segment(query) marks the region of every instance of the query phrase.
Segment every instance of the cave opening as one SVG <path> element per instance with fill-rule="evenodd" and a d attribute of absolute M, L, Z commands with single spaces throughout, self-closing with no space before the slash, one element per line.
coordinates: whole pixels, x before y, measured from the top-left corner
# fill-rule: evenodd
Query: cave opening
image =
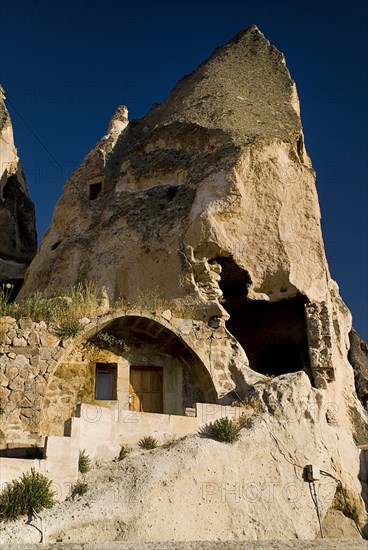
<path fill-rule="evenodd" d="M 237 265 L 232 258 L 217 258 L 211 261 L 221 265 L 221 278 L 219 285 L 223 295 L 223 306 L 231 317 L 226 323 L 226 327 L 242 346 L 248 356 L 250 369 L 265 375 L 274 376 L 304 370 L 313 382 L 310 364 L 304 306 L 307 300 L 301 295 L 275 302 L 248 299 L 248 290 L 251 280 L 248 272 Z"/>

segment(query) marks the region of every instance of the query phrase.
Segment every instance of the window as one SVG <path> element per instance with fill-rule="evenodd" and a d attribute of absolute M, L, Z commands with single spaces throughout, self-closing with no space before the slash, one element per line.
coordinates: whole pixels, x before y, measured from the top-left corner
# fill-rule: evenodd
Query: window
<path fill-rule="evenodd" d="M 117 376 L 117 365 L 114 363 L 96 363 L 96 375 L 95 392 L 95 396 L 96 400 L 116 400 L 117 398 L 116 386 Z"/>
<path fill-rule="evenodd" d="M 89 198 L 90 200 L 94 200 L 98 197 L 102 190 L 102 181 L 97 181 L 99 182 L 91 183 L 88 185 L 89 193 Z"/>

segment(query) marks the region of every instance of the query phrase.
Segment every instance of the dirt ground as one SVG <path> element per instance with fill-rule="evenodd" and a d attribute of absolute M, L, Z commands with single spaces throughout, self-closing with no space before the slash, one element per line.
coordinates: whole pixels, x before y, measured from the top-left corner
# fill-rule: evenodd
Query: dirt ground
<path fill-rule="evenodd" d="M 255 541 L 237 542 L 217 542 L 213 541 L 203 542 L 160 542 L 152 543 L 131 541 L 133 542 L 83 543 L 59 543 L 42 545 L 42 550 L 138 550 L 178 550 L 368 550 L 368 541 L 348 539 L 341 540 L 335 539 L 324 540 L 317 540 L 271 541 L 253 542 Z M 40 545 L 7 545 L 3 546 L 0 541 L 1 548 L 5 550 L 35 550 L 40 548 Z"/>

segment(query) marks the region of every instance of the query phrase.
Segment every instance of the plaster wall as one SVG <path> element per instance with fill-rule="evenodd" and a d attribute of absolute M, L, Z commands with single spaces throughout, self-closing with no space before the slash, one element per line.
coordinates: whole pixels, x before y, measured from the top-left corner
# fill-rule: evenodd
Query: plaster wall
<path fill-rule="evenodd" d="M 110 460 L 117 457 L 123 445 L 136 445 L 143 436 L 151 436 L 157 439 L 159 443 L 163 444 L 173 438 L 180 438 L 190 434 L 195 434 L 204 424 L 226 416 L 234 420 L 243 414 L 244 409 L 237 407 L 223 406 L 214 404 L 196 403 L 194 407 L 196 417 L 139 412 L 135 412 L 124 409 L 117 404 L 112 409 L 89 404 L 81 404 L 77 411 L 78 418 L 71 421 L 77 421 L 80 427 L 80 445 L 93 459 L 104 460 Z"/>
<path fill-rule="evenodd" d="M 76 426 L 72 437 L 58 437 L 52 436 L 46 438 L 45 447 L 45 458 L 32 460 L 28 459 L 6 458 L 0 458 L 0 484 L 2 489 L 4 484 L 21 477 L 23 473 L 30 472 L 32 468 L 48 477 L 53 483 L 52 487 L 55 492 L 55 498 L 60 501 L 65 500 L 70 493 L 70 488 L 78 479 L 79 434 L 79 432 Z"/>

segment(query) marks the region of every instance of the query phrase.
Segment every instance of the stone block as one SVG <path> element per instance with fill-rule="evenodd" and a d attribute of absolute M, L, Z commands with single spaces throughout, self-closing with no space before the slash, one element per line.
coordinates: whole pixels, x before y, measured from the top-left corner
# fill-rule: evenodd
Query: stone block
<path fill-rule="evenodd" d="M 29 365 L 29 360 L 25 355 L 19 354 L 15 357 L 14 362 L 14 366 L 18 366 L 17 367 Z"/>
<path fill-rule="evenodd" d="M 33 328 L 33 324 L 34 324 L 31 318 L 28 317 L 24 317 L 18 320 L 18 326 L 23 330 L 30 330 Z"/>
<path fill-rule="evenodd" d="M 24 391 L 24 380 L 19 376 L 17 376 L 10 382 L 8 386 L 11 390 L 18 391 Z"/>
<path fill-rule="evenodd" d="M 49 332 L 44 332 L 46 333 L 41 334 L 41 342 L 42 346 L 49 348 L 54 348 L 59 345 L 60 341 L 60 338 L 53 334 Z"/>
<path fill-rule="evenodd" d="M 26 347 L 27 345 L 27 341 L 22 337 L 18 338 L 20 337 L 15 336 L 12 341 L 12 345 L 15 346 L 22 347 Z"/>
<path fill-rule="evenodd" d="M 16 366 L 12 365 L 8 365 L 5 370 L 5 373 L 9 381 L 10 380 L 11 380 L 18 376 L 18 369 Z"/>
<path fill-rule="evenodd" d="M 38 333 L 34 331 L 32 331 L 28 336 L 27 340 L 29 345 L 31 346 L 35 346 L 39 345 L 40 341 L 40 337 Z"/>
<path fill-rule="evenodd" d="M 1 317 L 0 318 L 0 324 L 14 325 L 16 323 L 16 319 L 10 316 L 3 316 Z"/>
<path fill-rule="evenodd" d="M 10 394 L 11 393 L 10 390 L 3 386 L 0 386 L 0 399 L 2 400 L 6 400 Z"/>

